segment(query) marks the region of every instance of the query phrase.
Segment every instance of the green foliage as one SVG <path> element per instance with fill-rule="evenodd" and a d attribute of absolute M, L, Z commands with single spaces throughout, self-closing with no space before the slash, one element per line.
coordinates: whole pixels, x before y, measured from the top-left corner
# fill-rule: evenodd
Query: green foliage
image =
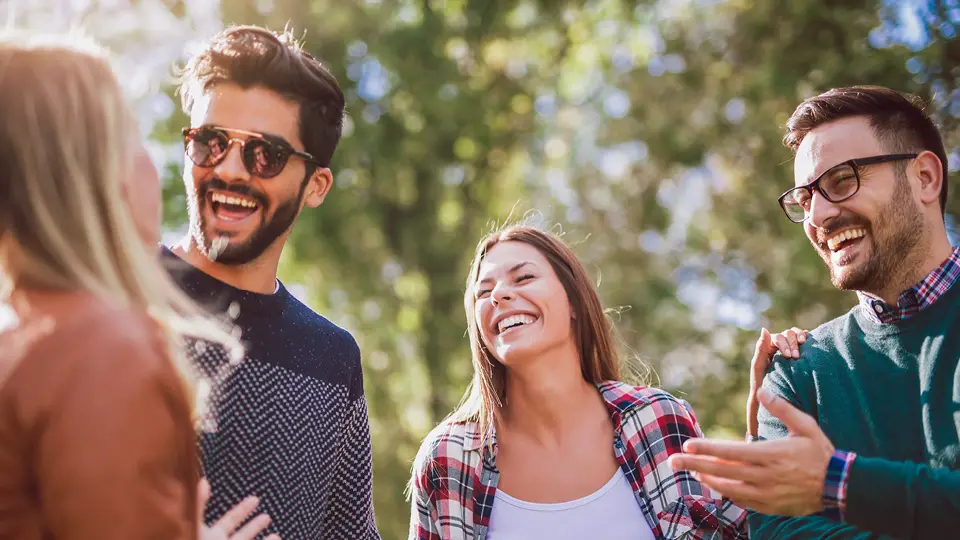
<path fill-rule="evenodd" d="M 670 2 L 486 0 L 275 1 L 266 13 L 257 9 L 270 3 L 237 0 L 224 4 L 223 21 L 281 28 L 288 23 L 305 36 L 308 49 L 327 64 L 347 91 L 349 122 L 333 166 L 336 184 L 324 205 L 301 216 L 280 267 L 284 281 L 303 285 L 308 303 L 355 333 L 362 348 L 374 439 L 376 515 L 385 538 L 405 537 L 409 511 L 403 492 L 412 459 L 424 434 L 455 406 L 471 374 L 462 303 L 463 284 L 476 240 L 494 223 L 536 208 L 548 221 L 563 222 L 566 237 L 596 275 L 602 295 L 640 372 L 642 363 L 654 367 L 659 384 L 691 401 L 707 434 L 738 439 L 744 431 L 743 407 L 752 345 L 762 324 L 775 331 L 796 325 L 811 328 L 849 308 L 855 296 L 836 291 L 799 227 L 785 220 L 775 200 L 792 182 L 791 155 L 780 143 L 784 121 L 802 99 L 833 86 L 867 82 L 938 97 L 933 103 L 953 149 L 958 148 L 956 91 L 960 77 L 957 3 L 946 0 L 919 7 L 926 38 L 911 47 L 897 42 L 902 13 L 877 2 L 795 0 L 791 2 Z M 182 188 L 171 170 L 167 190 L 168 223 L 179 226 L 184 220 Z M 157 139 L 173 142 L 185 120 L 179 112 L 157 130 Z"/>

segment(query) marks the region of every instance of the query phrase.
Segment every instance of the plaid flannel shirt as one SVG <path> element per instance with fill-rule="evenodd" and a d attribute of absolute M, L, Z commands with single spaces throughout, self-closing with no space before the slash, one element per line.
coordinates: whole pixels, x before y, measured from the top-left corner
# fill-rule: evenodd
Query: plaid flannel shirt
<path fill-rule="evenodd" d="M 663 391 L 612 381 L 598 385 L 614 426 L 614 453 L 621 469 L 630 483 L 646 521 L 657 539 L 746 539 L 746 512 L 696 480 L 686 471 L 676 471 L 667 462 L 668 456 L 682 452 L 683 441 L 703 435 L 688 404 Z M 414 467 L 412 483 L 412 512 L 409 540 L 485 540 L 499 478 L 496 462 L 496 438 L 484 442 L 475 422 L 441 424 L 429 435 L 423 444 Z"/>
<path fill-rule="evenodd" d="M 898 306 L 891 306 L 880 299 L 864 293 L 858 293 L 861 307 L 866 316 L 881 324 L 888 324 L 904 320 L 933 304 L 954 285 L 960 282 L 960 246 L 956 246 L 946 260 L 917 284 L 902 292 L 898 297 Z M 849 471 L 856 458 L 856 453 L 837 449 L 829 462 L 824 484 L 823 496 L 824 514 L 838 521 L 845 521 L 846 497 L 849 480 Z"/>
<path fill-rule="evenodd" d="M 937 301 L 960 277 L 960 246 L 957 246 L 943 263 L 918 283 L 904 291 L 898 297 L 898 306 L 892 306 L 880 299 L 865 293 L 858 293 L 861 308 L 865 313 L 867 317 L 878 323 L 886 324 L 906 319 Z"/>

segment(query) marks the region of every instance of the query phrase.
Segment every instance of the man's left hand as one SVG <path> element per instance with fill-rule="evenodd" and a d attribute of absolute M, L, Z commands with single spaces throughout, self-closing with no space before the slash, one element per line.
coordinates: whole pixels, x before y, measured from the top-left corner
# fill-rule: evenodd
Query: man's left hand
<path fill-rule="evenodd" d="M 789 435 L 782 439 L 750 443 L 689 439 L 683 446 L 685 454 L 674 454 L 669 460 L 674 469 L 690 470 L 698 480 L 716 490 L 742 507 L 747 507 L 765 514 L 795 516 L 809 515 L 823 510 L 823 490 L 828 465 L 835 448 L 819 427 L 815 419 L 764 389 L 759 389 L 758 396 L 760 402 L 788 428 Z"/>

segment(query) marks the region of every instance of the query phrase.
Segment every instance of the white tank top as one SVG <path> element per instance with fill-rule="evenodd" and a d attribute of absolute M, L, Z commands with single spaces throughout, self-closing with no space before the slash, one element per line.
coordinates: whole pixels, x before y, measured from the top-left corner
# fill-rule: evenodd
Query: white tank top
<path fill-rule="evenodd" d="M 529 540 L 533 539 L 570 540 L 594 539 L 613 540 L 655 540 L 652 530 L 645 520 L 630 483 L 618 467 L 612 479 L 597 491 L 580 499 L 559 503 L 533 503 L 519 500 L 500 490 L 496 492 L 487 534 L 488 540 Z"/>

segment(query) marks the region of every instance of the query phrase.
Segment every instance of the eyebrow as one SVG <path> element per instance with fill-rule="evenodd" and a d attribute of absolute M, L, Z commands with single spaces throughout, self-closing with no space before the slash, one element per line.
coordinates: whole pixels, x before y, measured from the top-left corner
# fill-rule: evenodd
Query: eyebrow
<path fill-rule="evenodd" d="M 852 160 L 846 160 L 846 161 L 838 163 L 820 172 L 804 183 L 795 187 L 800 187 L 807 186 L 815 181 L 820 178 L 826 175 L 833 170 L 849 164 L 848 162 Z M 853 158 L 854 160 L 858 158 Z"/>
<path fill-rule="evenodd" d="M 521 268 L 527 265 L 536 265 L 531 261 L 524 261 L 517 264 L 510 268 L 507 274 L 512 274 Z M 487 277 L 477 282 L 480 284 L 489 282 L 493 280 L 491 277 Z"/>

